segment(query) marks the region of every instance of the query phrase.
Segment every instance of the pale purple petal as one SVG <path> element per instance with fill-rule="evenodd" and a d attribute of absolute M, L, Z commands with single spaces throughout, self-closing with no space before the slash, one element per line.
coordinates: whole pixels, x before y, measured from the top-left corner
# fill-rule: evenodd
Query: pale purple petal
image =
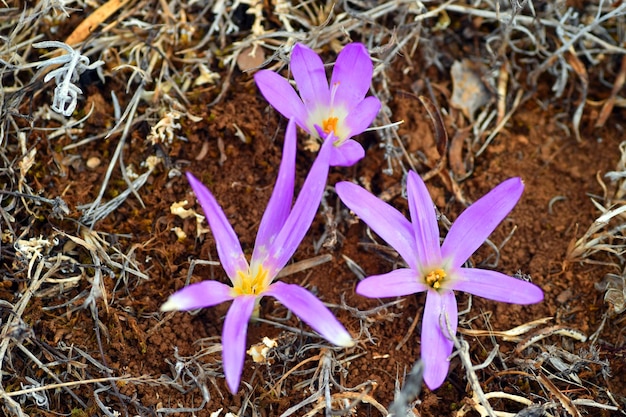
<path fill-rule="evenodd" d="M 330 166 L 341 166 L 345 167 L 353 165 L 365 156 L 365 151 L 361 145 L 356 140 L 349 139 L 337 146 L 333 146 L 331 151 L 330 162 L 329 160 Z"/>
<path fill-rule="evenodd" d="M 218 255 L 223 267 L 231 281 L 236 277 L 237 270 L 247 270 L 247 262 L 244 255 L 239 241 L 232 227 L 229 223 L 223 211 L 209 190 L 196 178 L 188 171 L 187 178 L 203 210 L 214 237 L 216 244 Z"/>
<path fill-rule="evenodd" d="M 361 133 L 368 128 L 376 117 L 381 107 L 380 101 L 375 96 L 369 96 L 358 103 L 347 115 L 344 122 L 349 131 L 347 137 L 352 137 Z"/>
<path fill-rule="evenodd" d="M 173 293 L 161 307 L 161 311 L 186 311 L 195 309 L 211 307 L 232 299 L 231 291 L 232 287 L 217 281 L 202 281 L 185 287 Z"/>
<path fill-rule="evenodd" d="M 416 245 L 416 253 L 417 261 L 421 268 L 420 270 L 424 275 L 428 272 L 424 269 L 429 269 L 441 264 L 441 252 L 439 238 L 439 231 L 436 214 L 433 201 L 424 182 L 419 175 L 413 171 L 409 171 L 407 181 L 407 194 L 413 229 L 415 235 Z"/>
<path fill-rule="evenodd" d="M 363 44 L 357 43 L 352 43 L 345 46 L 339 54 L 336 61 L 333 71 L 330 84 L 331 90 L 336 84 L 336 91 L 334 99 L 334 105 L 344 105 L 346 109 L 351 109 L 357 105 L 365 96 L 370 87 L 373 73 L 373 64 L 367 50 Z"/>
<path fill-rule="evenodd" d="M 295 122 L 292 118 L 288 124 L 284 140 L 283 153 L 277 179 L 275 184 L 269 201 L 259 226 L 254 251 L 252 257 L 253 260 L 261 260 L 267 253 L 269 246 L 283 226 L 291 210 L 294 191 L 296 152 L 297 147 L 296 128 Z"/>
<path fill-rule="evenodd" d="M 356 293 L 363 296 L 371 298 L 379 298 L 405 296 L 416 293 L 426 291 L 429 287 L 418 281 L 418 272 L 412 269 L 406 268 L 402 268 L 383 274 L 370 276 L 359 282 L 356 288 Z"/>
<path fill-rule="evenodd" d="M 327 140 L 323 144 L 307 176 L 293 207 L 284 225 L 269 248 L 269 255 L 272 259 L 265 262 L 266 266 L 271 269 L 270 273 L 274 274 L 284 267 L 298 247 L 308 230 L 317 212 L 326 184 L 328 173 L 330 152 L 333 145 L 331 141 Z"/>
<path fill-rule="evenodd" d="M 497 226 L 509 213 L 517 203 L 524 189 L 524 185 L 521 179 L 516 177 L 504 181 L 461 213 L 450 229 L 441 248 L 443 258 L 449 260 L 451 267 L 455 268 L 459 267 L 480 247 Z"/>
<path fill-rule="evenodd" d="M 335 184 L 335 190 L 344 204 L 355 213 L 376 233 L 397 251 L 410 268 L 417 270 L 417 260 L 416 256 L 417 250 L 412 225 L 400 212 L 390 205 L 384 202 L 360 186 L 345 181 Z"/>
<path fill-rule="evenodd" d="M 543 300 L 544 296 L 543 291 L 537 286 L 529 282 L 514 278 L 499 272 L 474 268 L 460 268 L 454 273 L 457 278 L 451 286 L 454 290 L 462 291 L 492 300 L 509 303 L 520 304 L 528 304 L 537 303 Z"/>
<path fill-rule="evenodd" d="M 274 282 L 263 295 L 272 295 L 277 299 L 286 307 L 323 337 L 332 343 L 338 346 L 348 347 L 355 345 L 350 335 L 344 327 L 336 318 L 333 314 L 320 300 L 307 290 L 300 286 L 293 284 L 288 284 L 281 282 Z"/>
<path fill-rule="evenodd" d="M 448 326 L 453 334 L 456 334 L 458 319 L 457 305 L 453 291 L 442 291 L 438 292 L 431 290 L 427 294 L 422 323 L 421 344 L 421 356 L 424 363 L 424 381 L 431 391 L 440 387 L 447 376 L 449 368 L 448 358 L 453 350 L 453 341 L 446 335 L 450 334 Z"/>
<path fill-rule="evenodd" d="M 319 138 L 325 139 L 328 135 L 323 129 L 320 125 L 316 124 L 315 123 L 314 127 Z"/>
<path fill-rule="evenodd" d="M 234 300 L 226 315 L 223 326 L 222 337 L 222 359 L 224 372 L 227 384 L 231 393 L 235 394 L 238 390 L 245 358 L 246 346 L 247 327 L 254 308 L 255 302 L 257 297 L 253 296 L 237 296 Z"/>
<path fill-rule="evenodd" d="M 303 102 L 287 79 L 273 71 L 267 70 L 259 70 L 254 76 L 257 86 L 267 101 L 280 113 L 285 117 L 289 119 L 294 118 L 298 125 L 306 129 L 305 123 L 308 118 L 308 114 Z"/>
<path fill-rule="evenodd" d="M 291 56 L 291 70 L 301 97 L 304 104 L 309 110 L 314 109 L 319 105 L 329 106 L 330 102 L 330 94 L 324 65 L 320 57 L 310 48 L 302 44 L 296 44 L 293 49 Z"/>

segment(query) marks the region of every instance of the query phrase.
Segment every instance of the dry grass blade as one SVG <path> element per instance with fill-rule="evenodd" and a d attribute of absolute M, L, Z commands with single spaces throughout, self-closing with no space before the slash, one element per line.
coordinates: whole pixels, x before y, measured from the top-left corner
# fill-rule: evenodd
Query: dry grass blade
<path fill-rule="evenodd" d="M 606 101 L 603 106 L 597 119 L 594 127 L 599 128 L 604 126 L 613 109 L 618 95 L 624 85 L 626 81 L 626 55 L 622 56 L 621 66 L 619 72 L 614 82 L 610 97 Z"/>
<path fill-rule="evenodd" d="M 547 317 L 545 318 L 539 319 L 516 327 L 512 329 L 504 331 L 488 330 L 480 330 L 459 328 L 459 333 L 475 337 L 486 336 L 490 337 L 494 336 L 499 337 L 506 341 L 520 341 L 520 336 L 532 330 L 538 326 L 545 324 L 553 320 L 555 317 Z"/>
<path fill-rule="evenodd" d="M 593 262 L 592 255 L 601 252 L 608 252 L 619 256 L 623 251 L 624 246 L 620 243 L 612 243 L 614 237 L 621 235 L 626 225 L 620 224 L 608 230 L 606 228 L 613 219 L 618 219 L 623 216 L 626 211 L 626 206 L 622 206 L 617 208 L 608 210 L 600 207 L 603 212 L 601 216 L 597 218 L 581 238 L 571 243 L 568 253 L 568 259 L 570 262 L 583 261 Z"/>
<path fill-rule="evenodd" d="M 534 332 L 519 343 L 515 350 L 518 355 L 527 348 L 537 342 L 553 335 L 565 336 L 578 341 L 583 342 L 587 341 L 587 336 L 585 334 L 578 330 L 567 327 L 563 325 L 555 325 Z"/>
<path fill-rule="evenodd" d="M 8 397 L 15 397 L 43 391 L 52 390 L 59 388 L 70 387 L 81 385 L 92 384 L 103 382 L 115 381 L 136 382 L 141 382 L 145 381 L 148 382 L 148 379 L 143 377 L 131 377 L 128 375 L 122 375 L 124 376 L 116 377 L 102 378 L 90 379 L 79 381 L 66 382 L 53 384 L 49 384 L 10 392 L 5 394 Z"/>
<path fill-rule="evenodd" d="M 576 417 L 581 417 L 581 413 L 574 405 L 571 400 L 554 385 L 547 377 L 542 374 L 537 375 L 537 379 L 544 387 L 551 394 L 558 400 L 571 416 Z"/>
<path fill-rule="evenodd" d="M 110 0 L 102 5 L 78 25 L 70 35 L 66 38 L 65 43 L 69 45 L 75 45 L 83 41 L 96 30 L 98 26 L 108 19 L 111 15 L 115 13 L 126 4 L 130 0 Z"/>

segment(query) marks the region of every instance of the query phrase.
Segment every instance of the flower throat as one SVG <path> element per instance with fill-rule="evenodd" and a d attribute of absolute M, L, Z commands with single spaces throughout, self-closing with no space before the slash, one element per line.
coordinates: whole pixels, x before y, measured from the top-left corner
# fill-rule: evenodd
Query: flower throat
<path fill-rule="evenodd" d="M 259 295 L 267 289 L 268 284 L 267 282 L 268 270 L 263 268 L 263 266 L 259 266 L 253 274 L 249 267 L 248 271 L 237 271 L 237 279 L 232 291 L 234 296 L 247 295 Z"/>
<path fill-rule="evenodd" d="M 447 275 L 443 269 L 435 269 L 427 274 L 425 278 L 426 284 L 436 290 L 440 288 L 442 283 Z"/>

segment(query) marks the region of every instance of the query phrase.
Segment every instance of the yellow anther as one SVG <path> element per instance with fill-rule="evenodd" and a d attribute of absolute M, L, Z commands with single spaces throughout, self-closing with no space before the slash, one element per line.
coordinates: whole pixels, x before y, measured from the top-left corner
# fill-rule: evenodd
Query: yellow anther
<path fill-rule="evenodd" d="M 442 281 L 445 279 L 446 275 L 445 271 L 442 269 L 435 269 L 427 274 L 425 278 L 426 283 L 430 286 L 435 289 L 439 289 L 441 286 Z"/>
<path fill-rule="evenodd" d="M 267 281 L 268 271 L 261 266 L 259 266 L 256 271 L 237 271 L 237 278 L 234 286 L 232 292 L 234 296 L 247 295 L 258 295 L 266 290 L 269 283 Z"/>

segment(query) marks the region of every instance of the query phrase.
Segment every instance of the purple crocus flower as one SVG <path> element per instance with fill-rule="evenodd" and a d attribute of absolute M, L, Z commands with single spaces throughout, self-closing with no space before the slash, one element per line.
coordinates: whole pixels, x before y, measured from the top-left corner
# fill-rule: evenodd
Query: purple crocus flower
<path fill-rule="evenodd" d="M 521 196 L 524 186 L 520 178 L 512 178 L 503 182 L 465 210 L 451 227 L 441 247 L 437 219 L 432 200 L 424 183 L 417 173 L 410 171 L 407 182 L 407 195 L 412 222 L 408 221 L 400 212 L 357 185 L 347 182 L 337 183 L 335 188 L 343 203 L 353 211 L 375 232 L 399 253 L 408 266 L 385 274 L 367 277 L 357 285 L 356 293 L 371 298 L 402 296 L 427 291 L 421 334 L 421 355 L 424 362 L 424 381 L 430 389 L 437 389 L 446 378 L 449 367 L 448 358 L 452 351 L 453 345 L 448 328 L 455 334 L 458 322 L 457 304 L 453 290 L 463 291 L 497 301 L 519 304 L 539 303 L 543 298 L 543 291 L 534 284 L 511 277 L 495 271 L 461 267 L 481 245 L 513 208 Z"/>
<path fill-rule="evenodd" d="M 253 76 L 262 94 L 273 107 L 287 118 L 294 118 L 299 126 L 315 137 L 325 139 L 332 133 L 334 145 L 330 158 L 330 166 L 351 166 L 365 155 L 362 145 L 350 138 L 364 131 L 373 121 L 381 107 L 380 101 L 374 96 L 364 97 L 369 90 L 373 72 L 373 64 L 365 46 L 359 43 L 350 43 L 344 47 L 338 56 L 333 71 L 329 88 L 324 65 L 320 57 L 310 48 L 302 44 L 296 44 L 292 50 L 290 66 L 300 95 L 298 95 L 287 79 L 270 70 L 260 70 Z"/>
<path fill-rule="evenodd" d="M 354 345 L 351 336 L 322 302 L 302 286 L 273 281 L 290 259 L 308 230 L 316 213 L 325 187 L 332 145 L 323 145 L 304 183 L 296 202 L 291 208 L 294 191 L 296 143 L 296 125 L 290 120 L 286 133 L 282 159 L 277 180 L 265 212 L 262 218 L 250 262 L 246 258 L 234 230 L 214 197 L 202 183 L 188 172 L 187 177 L 209 223 L 215 239 L 219 258 L 232 286 L 216 281 L 204 281 L 190 285 L 174 293 L 161 307 L 161 311 L 186 310 L 210 307 L 232 299 L 232 304 L 225 317 L 222 335 L 222 355 L 224 372 L 229 389 L 234 394 L 238 389 L 245 357 L 247 325 L 262 296 L 273 296 L 331 343 L 340 346 Z"/>

